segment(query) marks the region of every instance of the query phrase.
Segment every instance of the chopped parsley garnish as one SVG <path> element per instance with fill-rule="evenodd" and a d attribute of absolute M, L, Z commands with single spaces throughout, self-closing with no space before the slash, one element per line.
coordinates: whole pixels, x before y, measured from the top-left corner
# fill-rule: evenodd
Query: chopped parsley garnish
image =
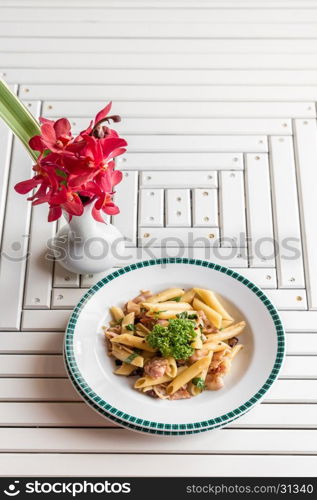
<path fill-rule="evenodd" d="M 164 357 L 172 356 L 176 359 L 180 359 L 184 360 L 190 357 L 194 352 L 194 348 L 190 346 L 192 342 L 196 337 L 195 324 L 188 319 L 178 317 L 177 319 L 170 319 L 167 326 L 156 324 L 146 339 L 150 345 L 152 347 L 159 350 Z"/>
<path fill-rule="evenodd" d="M 181 298 L 181 296 L 180 296 L 170 299 L 171 301 L 180 302 Z"/>
<path fill-rule="evenodd" d="M 192 382 L 197 388 L 203 390 L 205 387 L 205 383 L 204 379 L 200 377 L 197 377 L 193 379 Z"/>
<path fill-rule="evenodd" d="M 198 317 L 196 313 L 190 314 L 186 311 L 183 311 L 183 312 L 176 314 L 177 318 L 183 319 L 187 319 L 191 320 L 193 319 L 197 319 Z"/>
<path fill-rule="evenodd" d="M 134 359 L 140 355 L 134 352 L 130 354 L 124 361 L 124 363 L 131 364 Z"/>
<path fill-rule="evenodd" d="M 136 327 L 134 324 L 129 324 L 125 326 L 126 329 L 130 331 L 135 331 Z"/>

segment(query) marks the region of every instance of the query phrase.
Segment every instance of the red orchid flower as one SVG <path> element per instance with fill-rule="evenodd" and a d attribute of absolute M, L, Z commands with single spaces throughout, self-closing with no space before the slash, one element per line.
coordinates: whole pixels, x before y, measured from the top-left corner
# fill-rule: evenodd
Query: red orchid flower
<path fill-rule="evenodd" d="M 62 118 L 54 122 L 46 119 L 40 118 L 41 123 L 42 121 L 41 130 L 41 139 L 46 149 L 50 150 L 50 151 L 59 153 L 62 150 L 69 144 L 72 139 L 70 122 L 66 118 Z"/>
<path fill-rule="evenodd" d="M 127 144 L 125 140 L 119 137 L 117 132 L 107 126 L 102 125 L 103 122 L 120 122 L 120 116 L 108 116 L 111 109 L 111 102 L 95 116 L 88 128 L 76 137 L 72 136 L 70 123 L 65 117 L 55 121 L 41 118 L 41 134 L 31 138 L 29 142 L 32 149 L 40 153 L 36 164 L 33 168 L 35 174 L 33 178 L 18 183 L 15 188 L 18 193 L 25 194 L 36 188 L 38 189 L 28 198 L 35 205 L 48 202 L 49 206 L 49 213 L 48 220 L 53 221 L 59 218 L 64 210 L 70 216 L 80 216 L 84 209 L 84 204 L 93 203 L 92 214 L 97 221 L 105 222 L 100 212 L 114 215 L 118 213 L 119 209 L 112 201 L 115 186 L 122 180 L 122 173 L 115 170 L 114 158 L 125 152 Z"/>

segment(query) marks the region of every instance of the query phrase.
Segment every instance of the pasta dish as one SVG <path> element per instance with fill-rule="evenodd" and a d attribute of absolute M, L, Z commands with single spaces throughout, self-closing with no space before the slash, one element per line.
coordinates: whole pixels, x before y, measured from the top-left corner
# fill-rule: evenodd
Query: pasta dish
<path fill-rule="evenodd" d="M 234 319 L 227 311 L 213 291 L 199 288 L 184 290 L 180 288 L 170 288 L 154 295 L 149 291 L 143 291 L 136 297 L 128 301 L 123 308 L 115 306 L 110 308 L 112 319 L 108 326 L 103 327 L 107 343 L 109 355 L 114 358 L 116 366 L 114 374 L 124 376 L 138 376 L 133 387 L 148 396 L 155 398 L 172 400 L 185 399 L 198 395 L 205 390 L 220 390 L 224 385 L 224 376 L 229 373 L 233 359 L 243 347 L 238 338 L 245 328 L 245 320 L 234 324 Z"/>

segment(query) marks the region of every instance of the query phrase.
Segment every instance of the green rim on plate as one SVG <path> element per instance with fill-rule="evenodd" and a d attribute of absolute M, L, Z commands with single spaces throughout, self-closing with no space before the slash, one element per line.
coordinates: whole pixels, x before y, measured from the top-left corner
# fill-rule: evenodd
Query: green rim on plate
<path fill-rule="evenodd" d="M 222 426 L 230 420 L 243 414 L 260 400 L 270 388 L 277 377 L 283 362 L 285 350 L 285 341 L 284 330 L 278 312 L 264 293 L 253 283 L 238 273 L 226 267 L 205 260 L 182 258 L 162 258 L 138 262 L 116 270 L 99 281 L 88 290 L 74 309 L 68 323 L 65 338 L 64 353 L 67 365 L 72 378 L 84 399 L 104 410 L 109 417 L 116 417 L 121 421 L 152 429 L 178 431 L 196 431 L 207 427 Z M 96 292 L 118 277 L 138 269 L 163 264 L 186 264 L 209 268 L 227 275 L 242 283 L 255 293 L 265 306 L 274 322 L 277 338 L 277 349 L 276 358 L 271 373 L 261 388 L 247 401 L 237 408 L 221 416 L 207 420 L 188 424 L 166 423 L 155 422 L 139 418 L 114 407 L 96 394 L 86 382 L 79 371 L 75 358 L 73 341 L 77 320 L 85 305 Z"/>

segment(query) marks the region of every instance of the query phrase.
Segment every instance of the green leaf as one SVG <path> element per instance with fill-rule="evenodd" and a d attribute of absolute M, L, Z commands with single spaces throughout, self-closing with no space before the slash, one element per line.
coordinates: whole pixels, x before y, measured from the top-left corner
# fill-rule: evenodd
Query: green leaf
<path fill-rule="evenodd" d="M 205 383 L 204 379 L 200 377 L 197 377 L 193 379 L 192 382 L 197 388 L 203 390 L 205 387 Z"/>
<path fill-rule="evenodd" d="M 180 302 L 181 298 L 181 296 L 177 296 L 177 297 L 170 299 L 171 301 Z"/>
<path fill-rule="evenodd" d="M 30 112 L 19 99 L 10 89 L 4 81 L 5 80 L 0 79 L 0 116 L 11 130 L 21 141 L 34 161 L 38 156 L 38 152 L 32 150 L 28 143 L 31 138 L 32 137 L 41 133 L 39 124 Z"/>
<path fill-rule="evenodd" d="M 64 178 L 67 178 L 67 173 L 64 171 L 58 168 L 55 169 L 56 174 Z"/>
<path fill-rule="evenodd" d="M 135 327 L 136 328 L 134 324 L 129 324 L 125 326 L 126 329 L 130 331 L 135 331 Z"/>

